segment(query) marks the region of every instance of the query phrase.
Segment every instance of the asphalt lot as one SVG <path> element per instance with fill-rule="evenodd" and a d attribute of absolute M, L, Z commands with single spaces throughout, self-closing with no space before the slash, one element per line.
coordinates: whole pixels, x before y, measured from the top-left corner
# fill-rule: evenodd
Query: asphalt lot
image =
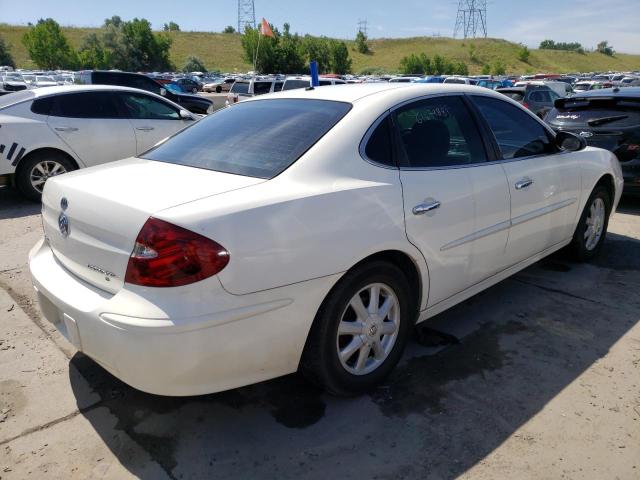
<path fill-rule="evenodd" d="M 0 479 L 49 478 L 316 478 L 543 479 L 549 478 L 640 479 L 640 200 L 625 200 L 610 224 L 610 233 L 601 256 L 591 265 L 569 263 L 560 254 L 539 263 L 437 317 L 415 334 L 401 363 L 382 388 L 356 399 L 338 399 L 325 395 L 295 375 L 223 393 L 191 398 L 169 398 L 145 394 L 126 386 L 76 350 L 40 318 L 26 267 L 27 252 L 41 235 L 39 206 L 20 199 L 14 190 L 0 188 Z"/>

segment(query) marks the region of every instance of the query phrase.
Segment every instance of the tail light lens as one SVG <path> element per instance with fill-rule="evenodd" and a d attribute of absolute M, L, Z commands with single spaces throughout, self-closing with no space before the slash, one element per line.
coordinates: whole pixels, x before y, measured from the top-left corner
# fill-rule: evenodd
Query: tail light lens
<path fill-rule="evenodd" d="M 530 109 L 530 107 L 528 103 L 527 102 L 523 102 L 522 104 L 525 108 Z"/>
<path fill-rule="evenodd" d="M 191 231 L 164 221 L 151 217 L 147 221 L 139 233 L 132 253 L 129 260 L 125 276 L 125 282 L 142 286 L 157 287 L 172 287 L 190 284 L 212 276 L 223 270 L 229 261 L 229 252 L 221 245 L 210 239 Z"/>

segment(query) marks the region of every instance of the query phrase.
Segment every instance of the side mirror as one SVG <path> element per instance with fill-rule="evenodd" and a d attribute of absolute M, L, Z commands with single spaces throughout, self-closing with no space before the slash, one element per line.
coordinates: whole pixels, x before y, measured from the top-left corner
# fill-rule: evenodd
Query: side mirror
<path fill-rule="evenodd" d="M 193 120 L 193 117 L 189 111 L 182 109 L 179 111 L 179 115 L 182 120 Z"/>
<path fill-rule="evenodd" d="M 160 95 L 162 96 L 166 96 L 167 92 L 168 91 L 164 88 L 161 88 L 160 91 Z"/>
<path fill-rule="evenodd" d="M 587 147 L 587 143 L 584 137 L 575 134 L 570 132 L 561 131 L 557 133 L 555 139 L 556 145 L 563 151 L 573 152 L 582 150 Z"/>

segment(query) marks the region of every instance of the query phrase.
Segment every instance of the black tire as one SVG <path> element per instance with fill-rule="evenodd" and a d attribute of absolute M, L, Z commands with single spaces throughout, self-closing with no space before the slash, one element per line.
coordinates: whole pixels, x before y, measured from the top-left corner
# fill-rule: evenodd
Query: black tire
<path fill-rule="evenodd" d="M 370 390 L 382 382 L 400 360 L 410 332 L 414 325 L 417 311 L 410 295 L 411 287 L 402 271 L 394 265 L 383 261 L 374 261 L 363 265 L 347 273 L 330 292 L 317 313 L 303 352 L 300 368 L 304 375 L 333 395 L 346 396 L 356 395 Z M 400 312 L 396 338 L 387 355 L 377 367 L 369 373 L 358 375 L 349 372 L 342 364 L 338 355 L 338 326 L 352 298 L 368 285 L 379 283 L 390 289 L 397 298 Z"/>
<path fill-rule="evenodd" d="M 215 91 L 216 93 L 220 93 L 222 92 L 222 88 L 219 84 L 218 87 L 217 85 Z"/>
<path fill-rule="evenodd" d="M 75 170 L 76 167 L 63 153 L 49 150 L 49 151 L 36 152 L 23 159 L 16 172 L 16 186 L 23 196 L 32 201 L 39 202 L 41 198 L 41 192 L 34 187 L 31 181 L 31 175 L 37 165 L 43 162 L 54 162 L 58 164 L 64 169 L 63 173 Z"/>
<path fill-rule="evenodd" d="M 570 254 L 573 259 L 580 262 L 588 262 L 597 256 L 603 245 L 606 236 L 612 203 L 609 192 L 604 186 L 600 185 L 595 188 L 586 203 L 583 211 L 581 215 L 571 243 L 568 248 Z M 597 199 L 601 199 L 604 204 L 605 212 L 604 221 L 602 225 L 602 232 L 596 244 L 589 248 L 585 235 L 589 226 L 586 220 L 590 217 L 591 208 Z"/>

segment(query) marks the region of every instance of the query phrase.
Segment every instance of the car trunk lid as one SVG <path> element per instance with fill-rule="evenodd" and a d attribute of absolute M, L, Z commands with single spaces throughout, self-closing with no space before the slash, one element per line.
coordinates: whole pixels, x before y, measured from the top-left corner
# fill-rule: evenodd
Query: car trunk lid
<path fill-rule="evenodd" d="M 156 212 L 195 200 L 261 183 L 263 179 L 199 169 L 180 165 L 140 159 L 129 159 L 63 175 L 48 181 L 43 194 L 42 217 L 45 236 L 57 260 L 74 275 L 94 286 L 114 294 L 123 286 L 128 261 L 138 234 L 147 219 Z"/>

